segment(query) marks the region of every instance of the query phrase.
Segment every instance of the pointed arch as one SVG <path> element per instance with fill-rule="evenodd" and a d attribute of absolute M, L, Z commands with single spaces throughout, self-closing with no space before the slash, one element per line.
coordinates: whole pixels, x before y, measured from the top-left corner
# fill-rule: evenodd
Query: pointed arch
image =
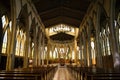
<path fill-rule="evenodd" d="M 24 56 L 24 49 L 26 38 L 26 33 L 22 31 L 24 30 L 18 28 L 16 38 L 16 48 L 15 55 L 20 56 Z"/>
<path fill-rule="evenodd" d="M 10 30 L 10 25 L 7 24 L 9 24 L 8 17 L 5 15 L 3 15 L 1 19 L 2 19 L 2 36 L 1 34 L 2 38 L 2 48 L 1 52 L 5 54 L 7 53 L 8 39 L 10 38 L 8 38 L 10 35 L 9 28 Z"/>
<path fill-rule="evenodd" d="M 30 28 L 30 35 L 31 43 L 30 41 L 31 49 L 31 54 L 29 54 L 30 58 L 33 58 L 34 50 L 35 52 L 34 45 L 34 39 L 35 35 L 34 37 L 36 27 L 35 26 L 35 18 L 33 18 L 32 21 Z"/>
<path fill-rule="evenodd" d="M 8 24 L 8 17 L 5 15 L 3 15 L 1 19 L 2 19 L 2 28 L 5 29 L 6 29 L 6 28 Z"/>
<path fill-rule="evenodd" d="M 29 28 L 28 24 L 29 26 L 28 13 L 27 4 L 26 4 L 24 5 L 23 6 L 21 10 L 17 19 L 17 31 L 16 35 L 17 33 L 16 38 L 16 48 L 15 55 L 18 56 L 24 56 L 25 50 L 25 49 L 26 35 L 27 31 L 30 31 L 26 29 L 29 29 L 28 26 Z"/>

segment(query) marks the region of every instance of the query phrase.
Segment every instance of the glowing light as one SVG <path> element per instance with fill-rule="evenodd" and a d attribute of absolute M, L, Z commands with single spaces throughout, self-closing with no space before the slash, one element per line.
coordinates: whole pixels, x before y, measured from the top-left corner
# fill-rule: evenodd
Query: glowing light
<path fill-rule="evenodd" d="M 57 25 L 49 29 L 51 30 L 48 31 L 53 32 L 58 32 L 56 33 L 61 32 L 74 32 L 74 28 L 73 28 L 70 26 L 64 24 L 61 24 Z"/>
<path fill-rule="evenodd" d="M 73 50 L 72 53 L 72 59 L 75 59 L 75 54 Z"/>
<path fill-rule="evenodd" d="M 10 32 L 12 29 L 12 21 L 9 22 Z"/>
<path fill-rule="evenodd" d="M 114 22 L 115 28 L 117 25 L 117 21 L 115 19 Z"/>
<path fill-rule="evenodd" d="M 94 42 L 92 40 L 91 45 L 91 46 L 94 50 Z"/>
<path fill-rule="evenodd" d="M 7 43 L 7 30 L 4 35 L 2 48 L 2 53 L 6 53 Z"/>
<path fill-rule="evenodd" d="M 4 28 L 6 24 L 6 18 L 4 14 L 2 17 L 2 27 Z"/>

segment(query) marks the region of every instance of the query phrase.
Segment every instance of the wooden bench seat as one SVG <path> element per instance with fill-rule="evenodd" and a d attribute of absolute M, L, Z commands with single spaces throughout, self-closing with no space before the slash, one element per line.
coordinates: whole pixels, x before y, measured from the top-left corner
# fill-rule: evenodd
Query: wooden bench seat
<path fill-rule="evenodd" d="M 34 80 L 32 79 L 36 80 L 40 79 L 41 80 L 42 79 L 42 75 L 38 73 L 30 73 L 26 72 L 28 73 L 24 72 L 16 72 L 18 73 L 14 72 L 16 73 L 12 72 L 11 73 L 9 72 L 7 73 L 0 73 L 0 79 L 4 79 L 2 78 L 7 79 L 28 79 L 32 80 L 30 79 Z"/>
<path fill-rule="evenodd" d="M 120 80 L 120 72 L 111 71 L 111 72 L 105 70 L 100 68 L 86 67 L 80 67 L 72 66 L 68 66 L 69 69 L 75 77 L 76 79 L 77 80 Z"/>
<path fill-rule="evenodd" d="M 4 79 L 5 80 L 47 80 L 48 79 L 48 75 L 50 79 L 50 77 L 53 78 L 50 76 L 54 75 L 54 71 L 55 73 L 54 69 L 57 67 L 34 67 L 32 68 L 21 69 L 10 71 L 1 71 L 0 74 L 0 80 Z"/>
<path fill-rule="evenodd" d="M 96 73 L 86 73 L 85 77 L 86 77 L 87 80 L 98 80 L 96 79 L 101 80 L 110 80 L 108 79 L 113 80 L 119 79 L 120 80 L 120 73 L 106 73 L 102 72 L 104 73 L 98 72 Z"/>

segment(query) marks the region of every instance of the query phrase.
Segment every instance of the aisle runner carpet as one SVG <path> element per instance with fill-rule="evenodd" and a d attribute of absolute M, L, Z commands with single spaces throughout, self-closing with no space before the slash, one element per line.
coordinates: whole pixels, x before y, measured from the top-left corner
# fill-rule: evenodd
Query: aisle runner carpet
<path fill-rule="evenodd" d="M 68 72 L 67 68 L 58 68 L 58 70 L 57 70 L 55 75 L 53 79 L 54 80 L 75 80 L 72 75 Z"/>

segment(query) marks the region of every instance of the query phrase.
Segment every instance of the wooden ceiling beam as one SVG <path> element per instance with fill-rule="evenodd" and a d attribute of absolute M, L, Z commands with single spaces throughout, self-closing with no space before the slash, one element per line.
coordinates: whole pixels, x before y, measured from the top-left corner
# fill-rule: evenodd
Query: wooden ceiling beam
<path fill-rule="evenodd" d="M 60 23 L 64 23 L 75 27 L 79 27 L 81 21 L 79 20 L 74 19 L 69 17 L 63 16 L 57 16 L 59 17 L 52 18 L 48 20 L 42 22 L 45 24 L 45 27 L 49 27 L 53 25 L 59 24 Z"/>
<path fill-rule="evenodd" d="M 61 6 L 63 7 L 59 7 L 48 10 L 42 12 L 38 12 L 40 16 L 49 14 L 50 13 L 54 12 L 58 10 L 58 11 L 62 11 L 66 10 L 72 12 L 79 14 L 85 14 L 85 10 L 83 10 L 71 9 L 72 8 Z"/>
<path fill-rule="evenodd" d="M 54 14 L 53 16 L 41 17 L 43 22 L 45 22 L 52 19 L 62 16 L 63 17 L 72 18 L 70 19 L 75 19 L 77 21 L 81 21 L 83 17 L 79 17 L 81 16 L 77 17 L 77 14 L 76 16 L 68 15 L 64 13 L 63 15 L 56 15 Z"/>

